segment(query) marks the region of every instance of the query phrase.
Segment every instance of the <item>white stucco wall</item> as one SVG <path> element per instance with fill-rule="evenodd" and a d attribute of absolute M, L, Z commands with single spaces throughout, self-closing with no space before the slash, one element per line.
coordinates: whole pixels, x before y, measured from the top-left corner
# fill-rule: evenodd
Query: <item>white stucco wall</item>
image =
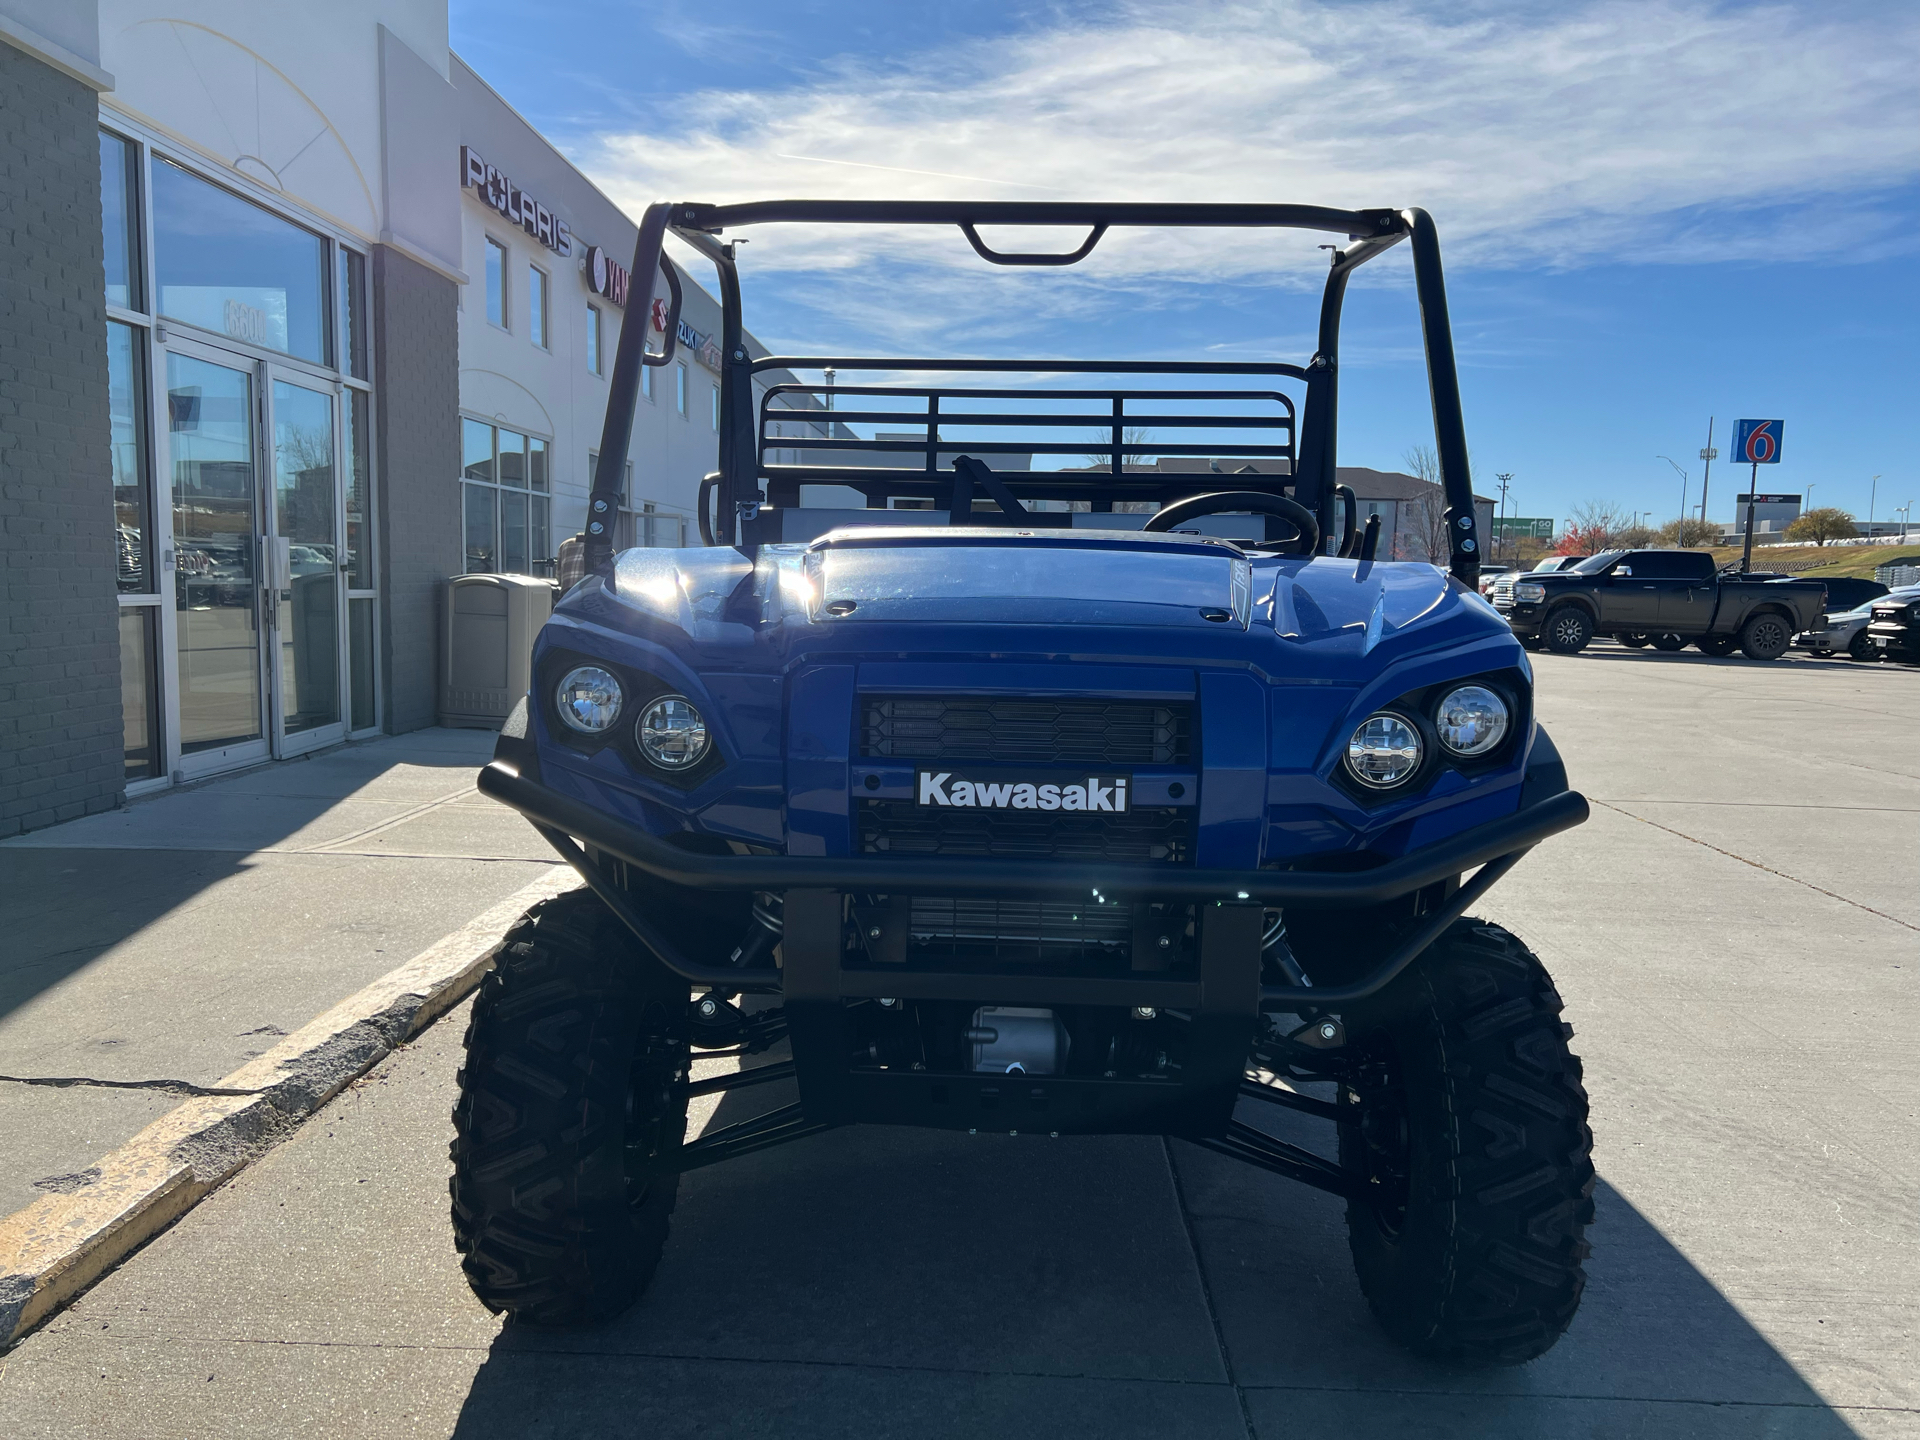
<path fill-rule="evenodd" d="M 330 0 L 324 5 L 265 4 L 257 0 L 102 0 L 99 9 L 101 63 L 117 80 L 105 104 L 136 117 L 165 138 L 300 205 L 368 244 L 380 240 L 387 226 L 380 29 L 384 25 L 419 61 L 422 73 L 446 80 L 449 58 L 445 0 Z M 451 242 L 451 195 L 439 198 L 449 219 L 442 235 Z"/>
<path fill-rule="evenodd" d="M 584 264 L 589 246 L 598 246 L 628 265 L 637 233 L 633 223 L 455 55 L 450 72 L 458 110 L 459 143 L 471 148 L 570 227 L 573 255 L 564 258 L 493 209 L 474 190 L 462 190 L 459 204 L 463 267 L 469 277 L 460 294 L 460 386 L 462 414 L 550 440 L 554 502 L 554 543 L 582 529 L 589 486 L 588 454 L 598 449 L 622 310 L 594 292 Z M 633 506 L 651 500 L 660 514 L 685 517 L 688 543 L 699 544 L 693 518 L 699 481 L 717 465 L 717 436 L 712 425 L 712 392 L 721 377 L 681 346 L 673 364 L 653 370 L 654 396 L 638 401 L 629 453 L 634 469 Z M 508 247 L 507 326 L 490 322 L 486 304 L 486 241 L 489 236 Z M 718 301 L 683 269 L 683 322 L 717 339 L 722 317 Z M 540 348 L 529 336 L 528 265 L 537 264 L 549 274 L 549 344 Z M 602 374 L 587 370 L 588 303 L 601 307 Z M 683 417 L 675 405 L 675 366 L 688 368 L 688 408 Z M 626 309 L 644 319 L 649 303 L 637 283 Z M 444 159 L 448 185 L 458 184 L 458 147 Z M 749 338 L 750 352 L 764 355 L 764 348 Z"/>

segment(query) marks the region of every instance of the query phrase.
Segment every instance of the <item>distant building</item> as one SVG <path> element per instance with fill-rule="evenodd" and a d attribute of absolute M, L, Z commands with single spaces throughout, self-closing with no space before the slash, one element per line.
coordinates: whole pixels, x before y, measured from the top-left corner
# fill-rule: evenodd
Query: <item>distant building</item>
<path fill-rule="evenodd" d="M 1800 517 L 1803 499 L 1800 494 L 1774 493 L 1760 493 L 1753 496 L 1753 534 L 1755 543 L 1779 543 L 1785 539 L 1785 530 Z M 1749 495 L 1742 493 L 1735 496 L 1734 516 L 1730 521 L 1721 521 L 1722 543 L 1742 543 L 1745 535 Z"/>
<path fill-rule="evenodd" d="M 1381 518 L 1381 534 L 1376 553 L 1381 558 L 1445 562 L 1445 496 L 1440 486 L 1404 473 L 1345 466 L 1337 467 L 1337 482 L 1355 493 L 1357 524 L 1364 526 L 1372 515 Z M 1286 460 L 1194 457 L 1163 457 L 1150 464 L 1127 466 L 1128 470 L 1191 474 L 1211 472 L 1222 477 L 1221 489 L 1230 489 L 1235 475 L 1288 475 L 1290 466 Z M 1485 546 L 1491 547 L 1495 506 L 1493 498 L 1474 496 L 1478 531 Z M 1107 473 L 1109 465 L 1070 467 L 1092 473 Z"/>

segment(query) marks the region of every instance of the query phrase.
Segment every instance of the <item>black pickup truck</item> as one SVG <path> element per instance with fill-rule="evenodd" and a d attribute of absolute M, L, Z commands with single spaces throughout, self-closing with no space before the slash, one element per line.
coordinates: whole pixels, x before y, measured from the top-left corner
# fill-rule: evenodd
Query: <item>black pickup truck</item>
<path fill-rule="evenodd" d="M 1737 646 L 1751 660 L 1774 660 L 1786 652 L 1793 636 L 1820 623 L 1825 605 L 1825 586 L 1819 581 L 1716 574 L 1711 554 L 1692 550 L 1615 550 L 1598 553 L 1565 570 L 1524 575 L 1493 602 L 1524 645 L 1570 655 L 1583 649 L 1596 634 L 1608 634 L 1628 645 L 1677 650 L 1690 642 L 1709 655 L 1726 656 Z"/>

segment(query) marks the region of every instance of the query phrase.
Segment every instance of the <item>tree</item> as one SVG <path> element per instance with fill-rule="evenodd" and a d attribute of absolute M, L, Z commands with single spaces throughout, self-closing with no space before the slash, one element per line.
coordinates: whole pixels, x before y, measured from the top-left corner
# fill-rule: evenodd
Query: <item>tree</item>
<path fill-rule="evenodd" d="M 1121 437 L 1124 464 L 1151 465 L 1154 457 L 1140 452 L 1153 438 L 1151 430 L 1143 427 L 1127 426 L 1122 428 Z M 1086 452 L 1083 457 L 1090 466 L 1110 466 L 1112 461 L 1111 441 L 1112 433 L 1110 429 L 1093 431 L 1092 440 L 1103 448 Z"/>
<path fill-rule="evenodd" d="M 1421 560 L 1445 566 L 1452 552 L 1447 525 L 1446 504 L 1438 459 L 1433 447 L 1421 445 L 1407 448 L 1402 458 L 1407 473 L 1424 482 L 1427 488 L 1420 497 L 1402 502 L 1393 547 L 1394 559 Z"/>
<path fill-rule="evenodd" d="M 1629 528 L 1631 517 L 1612 502 L 1592 499 L 1574 508 L 1561 548 L 1570 553 L 1589 555 L 1618 546 L 1617 537 Z"/>
<path fill-rule="evenodd" d="M 1721 526 L 1717 523 L 1694 518 L 1681 518 L 1669 522 L 1660 529 L 1658 537 L 1661 544 L 1683 548 L 1707 547 L 1718 543 L 1721 535 Z"/>
<path fill-rule="evenodd" d="M 1809 511 L 1794 520 L 1785 531 L 1787 539 L 1795 541 L 1810 541 L 1822 547 L 1830 540 L 1850 539 L 1856 536 L 1857 532 L 1852 514 L 1836 507 L 1821 507 Z"/>
<path fill-rule="evenodd" d="M 1636 549 L 1650 548 L 1659 542 L 1659 533 L 1645 525 L 1631 524 L 1615 532 L 1609 537 L 1610 543 L 1607 548 Z"/>

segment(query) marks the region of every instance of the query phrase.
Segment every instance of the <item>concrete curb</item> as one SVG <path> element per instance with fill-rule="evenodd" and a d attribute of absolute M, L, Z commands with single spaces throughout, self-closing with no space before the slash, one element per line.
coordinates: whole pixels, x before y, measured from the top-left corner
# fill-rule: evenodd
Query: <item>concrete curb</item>
<path fill-rule="evenodd" d="M 244 1093 L 193 1098 L 162 1117 L 97 1163 L 93 1183 L 71 1194 L 49 1195 L 0 1220 L 0 1351 L 19 1339 L 231 1176 L 286 1137 L 300 1121 L 470 993 L 488 968 L 502 933 L 532 904 L 576 887 L 579 878 L 569 866 L 560 865 L 325 1013 L 210 1088 Z"/>

